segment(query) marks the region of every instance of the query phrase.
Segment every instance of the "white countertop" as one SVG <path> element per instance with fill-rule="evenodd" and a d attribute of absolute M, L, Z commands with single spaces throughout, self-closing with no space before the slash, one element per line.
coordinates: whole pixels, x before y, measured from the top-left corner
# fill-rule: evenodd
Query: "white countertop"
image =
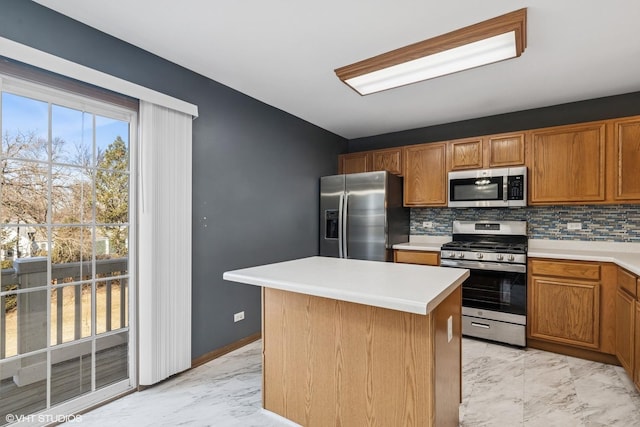
<path fill-rule="evenodd" d="M 440 252 L 442 244 L 451 241 L 451 236 L 430 236 L 412 235 L 408 237 L 410 242 L 397 244 L 393 245 L 393 249 L 424 251 L 431 251 Z"/>
<path fill-rule="evenodd" d="M 631 243 L 588 241 L 564 240 L 529 239 L 527 256 L 533 258 L 545 258 L 605 262 L 611 262 L 635 274 L 640 276 L 640 243 Z M 442 244 L 450 241 L 450 236 L 410 236 L 410 242 L 393 245 L 394 249 L 422 251 L 440 251 Z"/>
<path fill-rule="evenodd" d="M 636 243 L 627 243 L 584 241 L 573 241 L 530 239 L 528 245 L 528 251 L 527 256 L 530 258 L 546 258 L 589 261 L 607 262 L 611 262 L 637 275 L 640 275 L 640 244 Z"/>
<path fill-rule="evenodd" d="M 464 269 L 427 266 L 323 257 L 310 257 L 295 260 L 225 272 L 223 276 L 225 280 L 345 301 L 425 315 L 430 313 L 437 306 L 469 276 L 469 271 Z"/>

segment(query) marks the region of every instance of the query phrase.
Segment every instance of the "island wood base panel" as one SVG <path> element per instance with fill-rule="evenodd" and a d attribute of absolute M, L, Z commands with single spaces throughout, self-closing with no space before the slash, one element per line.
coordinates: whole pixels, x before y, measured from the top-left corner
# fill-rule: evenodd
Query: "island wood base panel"
<path fill-rule="evenodd" d="M 427 316 L 266 288 L 263 288 L 263 404 L 264 408 L 304 426 L 459 426 L 458 411 L 461 395 L 461 291 L 459 287 Z M 447 323 L 452 316 L 453 338 L 448 342 Z"/>

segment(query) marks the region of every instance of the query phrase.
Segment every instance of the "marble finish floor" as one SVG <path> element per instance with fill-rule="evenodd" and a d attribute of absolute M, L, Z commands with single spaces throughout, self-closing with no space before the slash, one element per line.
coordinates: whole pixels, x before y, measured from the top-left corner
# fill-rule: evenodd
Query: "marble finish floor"
<path fill-rule="evenodd" d="M 460 407 L 460 426 L 494 426 L 499 427 L 536 426 L 553 427 L 640 426 L 640 396 L 622 368 L 531 349 L 524 350 L 463 338 L 463 403 Z M 276 427 L 293 425 L 261 410 L 261 341 L 258 341 L 144 391 L 132 394 L 83 415 L 81 426 L 209 426 Z"/>

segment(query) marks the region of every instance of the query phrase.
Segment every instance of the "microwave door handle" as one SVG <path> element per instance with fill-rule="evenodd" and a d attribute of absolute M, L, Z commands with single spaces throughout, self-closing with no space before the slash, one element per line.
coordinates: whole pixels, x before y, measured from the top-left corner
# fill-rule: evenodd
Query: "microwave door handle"
<path fill-rule="evenodd" d="M 343 248 L 342 250 L 343 254 L 343 258 L 348 258 L 348 207 L 349 193 L 347 193 L 344 199 L 343 214 L 343 222 L 342 220 L 343 228 L 342 238 Z"/>
<path fill-rule="evenodd" d="M 344 198 L 344 194 L 340 194 L 339 202 L 338 217 L 338 234 L 339 254 L 339 258 L 343 258 L 343 212 Z"/>
<path fill-rule="evenodd" d="M 504 177 L 503 178 L 503 201 L 506 202 L 508 201 L 508 189 L 509 191 L 508 184 L 508 177 L 506 176 Z"/>

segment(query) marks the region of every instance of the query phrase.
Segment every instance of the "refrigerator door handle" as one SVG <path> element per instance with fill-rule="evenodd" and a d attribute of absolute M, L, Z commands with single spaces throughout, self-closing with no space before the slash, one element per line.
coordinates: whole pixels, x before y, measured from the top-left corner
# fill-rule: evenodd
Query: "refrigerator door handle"
<path fill-rule="evenodd" d="M 343 232 L 343 220 L 344 198 L 344 194 L 341 194 L 339 199 L 338 220 L 338 236 L 339 254 L 339 258 L 343 258 L 343 241 L 344 237 Z"/>
<path fill-rule="evenodd" d="M 346 193 L 344 200 L 343 214 L 343 218 L 342 222 L 343 226 L 342 240 L 343 246 L 343 258 L 348 258 L 348 225 L 347 227 L 348 221 L 348 207 L 349 193 Z"/>

